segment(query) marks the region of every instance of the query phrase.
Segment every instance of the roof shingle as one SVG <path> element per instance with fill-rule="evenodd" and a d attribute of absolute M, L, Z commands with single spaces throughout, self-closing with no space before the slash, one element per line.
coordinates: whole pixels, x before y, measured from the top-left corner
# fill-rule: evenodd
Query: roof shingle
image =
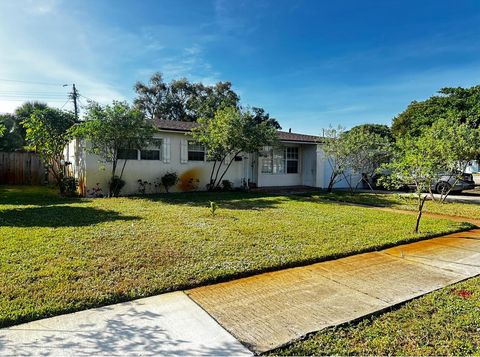
<path fill-rule="evenodd" d="M 154 123 L 157 128 L 161 130 L 169 130 L 173 131 L 188 132 L 199 124 L 195 122 L 189 122 L 169 120 L 155 119 Z M 312 143 L 319 142 L 321 137 L 296 133 L 282 131 L 278 131 L 278 136 L 280 141 L 299 142 Z"/>

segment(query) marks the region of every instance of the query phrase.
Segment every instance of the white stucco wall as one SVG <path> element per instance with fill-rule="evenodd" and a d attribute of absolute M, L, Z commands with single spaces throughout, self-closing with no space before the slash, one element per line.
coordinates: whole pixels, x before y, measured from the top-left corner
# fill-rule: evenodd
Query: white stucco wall
<path fill-rule="evenodd" d="M 127 160 L 122 179 L 127 183 L 122 190 L 122 194 L 127 195 L 139 193 L 138 179 L 152 183 L 151 189 L 146 191 L 149 193 L 157 192 L 153 186 L 154 181 L 159 182 L 161 177 L 168 172 L 175 172 L 182 180 L 170 191 L 185 191 L 189 190 L 188 180 L 192 178 L 198 190 L 205 190 L 210 177 L 211 170 L 213 166 L 213 162 L 191 161 L 181 163 L 181 149 L 182 141 L 191 140 L 191 138 L 183 133 L 169 132 L 162 132 L 154 137 L 160 139 L 169 139 L 170 161 L 167 163 L 162 160 Z M 112 168 L 110 164 L 101 163 L 99 159 L 96 155 L 86 154 L 85 164 L 87 173 L 86 178 L 86 184 L 87 190 L 91 190 L 98 183 L 104 193 L 108 193 L 108 184 L 111 174 Z M 235 187 L 240 187 L 246 171 L 244 165 L 246 160 L 233 162 L 224 178 L 231 181 Z M 117 171 L 117 175 L 119 175 L 125 160 L 119 160 Z M 227 165 L 222 164 L 221 173 Z M 165 192 L 162 186 L 160 192 Z M 198 178 L 199 182 L 195 182 Z"/>
<path fill-rule="evenodd" d="M 328 188 L 330 177 L 333 171 L 331 166 L 322 148 L 322 144 L 318 144 L 316 153 L 317 155 L 317 178 L 316 176 L 317 183 L 317 187 L 325 189 Z M 345 175 L 348 180 L 354 187 L 360 179 L 360 175 L 352 175 L 348 169 Z M 334 188 L 349 188 L 349 182 L 342 176 L 339 181 L 334 185 Z"/>

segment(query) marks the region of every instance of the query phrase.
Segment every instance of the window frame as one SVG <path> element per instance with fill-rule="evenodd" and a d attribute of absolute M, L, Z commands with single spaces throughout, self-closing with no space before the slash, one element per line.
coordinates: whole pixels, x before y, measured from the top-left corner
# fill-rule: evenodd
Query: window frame
<path fill-rule="evenodd" d="M 299 147 L 287 146 L 285 148 L 285 168 L 286 174 L 298 174 L 299 172 L 299 157 L 300 159 Z M 296 163 L 296 171 L 294 172 L 289 172 L 289 162 L 293 162 Z M 293 151 L 295 155 L 294 155 L 293 159 L 291 156 L 289 159 L 289 149 Z"/>
<path fill-rule="evenodd" d="M 117 152 L 117 160 L 139 160 L 139 154 L 137 149 L 118 149 Z M 136 156 L 135 154 L 135 158 L 129 158 L 131 157 L 124 158 L 126 157 L 121 157 L 120 153 L 121 151 L 125 152 L 129 152 L 129 150 L 132 154 L 135 150 Z"/>
<path fill-rule="evenodd" d="M 139 160 L 146 161 L 163 161 L 163 139 L 155 139 L 151 142 L 153 143 L 147 147 L 140 150 L 139 151 Z M 146 152 L 158 152 L 158 158 L 144 158 L 143 159 L 142 154 Z"/>
<path fill-rule="evenodd" d="M 187 158 L 188 162 L 193 161 L 201 162 L 205 162 L 206 158 L 206 151 L 204 146 L 199 144 L 193 140 L 188 140 L 187 143 Z M 197 154 L 201 153 L 202 154 L 202 158 L 195 158 L 191 157 L 191 153 L 193 154 Z M 195 146 L 197 150 L 192 150 L 191 147 L 192 147 Z"/>
<path fill-rule="evenodd" d="M 162 161 L 162 151 L 159 149 L 142 149 L 144 150 L 140 150 L 140 160 L 145 161 Z M 157 154 L 158 152 L 158 157 L 156 158 L 148 157 L 148 156 L 149 155 L 156 152 Z M 145 155 L 146 157 L 143 156 L 146 154 L 148 155 Z"/>
<path fill-rule="evenodd" d="M 300 148 L 297 146 L 291 146 L 283 145 L 283 146 L 275 148 L 270 147 L 264 151 L 266 151 L 266 155 L 262 156 L 262 160 L 261 173 L 263 174 L 276 175 L 299 174 L 300 170 Z M 296 163 L 296 168 L 295 172 L 289 172 L 289 163 L 293 163 L 292 162 Z"/>

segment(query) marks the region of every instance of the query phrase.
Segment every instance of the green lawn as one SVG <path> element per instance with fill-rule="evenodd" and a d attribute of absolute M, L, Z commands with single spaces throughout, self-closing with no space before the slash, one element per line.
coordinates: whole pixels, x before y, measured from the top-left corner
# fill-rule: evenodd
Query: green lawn
<path fill-rule="evenodd" d="M 276 355 L 480 355 L 480 276 L 434 292 L 412 301 L 395 311 L 386 313 L 378 317 L 366 319 L 358 323 L 335 329 L 329 329 L 315 334 L 306 340 L 295 343 L 285 348 L 272 352 Z"/>
<path fill-rule="evenodd" d="M 387 194 L 359 193 L 352 194 L 347 192 L 337 192 L 333 193 L 321 193 L 310 197 L 323 201 L 346 202 L 364 204 L 408 210 L 417 210 L 417 200 L 413 195 Z M 471 203 L 455 203 L 447 202 L 443 203 L 427 200 L 424 207 L 424 211 L 434 213 L 464 217 L 468 217 L 474 219 L 480 219 L 480 205 Z"/>
<path fill-rule="evenodd" d="M 306 197 L 233 193 L 227 194 L 171 194 L 152 197 L 89 199 L 61 199 L 53 191 L 40 188 L 0 187 L 0 327 L 67 312 L 121 301 L 277 268 L 302 264 L 346 255 L 439 234 L 469 228 L 469 224 L 425 218 L 420 236 L 412 234 L 414 216 L 336 204 Z M 215 200 L 219 206 L 216 217 L 211 217 L 208 207 L 210 200 Z"/>

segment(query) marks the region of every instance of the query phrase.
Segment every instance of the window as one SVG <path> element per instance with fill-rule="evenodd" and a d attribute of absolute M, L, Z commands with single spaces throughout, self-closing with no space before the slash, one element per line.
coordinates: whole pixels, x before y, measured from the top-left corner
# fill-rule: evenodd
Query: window
<path fill-rule="evenodd" d="M 265 155 L 262 159 L 262 165 L 261 172 L 264 173 L 277 174 L 294 173 L 298 173 L 299 162 L 299 158 L 298 147 L 282 147 L 278 148 L 268 148 L 265 153 Z"/>
<path fill-rule="evenodd" d="M 196 143 L 196 142 L 192 141 L 188 141 L 188 161 L 204 161 L 205 159 L 205 150 L 203 146 Z"/>
<path fill-rule="evenodd" d="M 264 173 L 272 173 L 273 169 L 273 149 L 269 148 L 266 148 L 264 155 L 262 159 L 262 167 L 261 172 Z"/>
<path fill-rule="evenodd" d="M 162 144 L 162 139 L 154 139 L 151 143 L 149 147 L 150 148 L 142 149 L 140 152 L 140 159 L 143 160 L 162 160 L 162 150 L 161 152 Z"/>
<path fill-rule="evenodd" d="M 138 158 L 138 153 L 136 149 L 119 149 L 117 153 L 117 157 L 118 159 L 129 160 L 137 160 Z"/>
<path fill-rule="evenodd" d="M 283 148 L 273 149 L 273 174 L 284 174 L 285 172 L 285 152 Z"/>
<path fill-rule="evenodd" d="M 298 173 L 298 161 L 299 157 L 298 152 L 298 147 L 287 147 L 285 148 L 286 156 L 286 161 L 287 173 Z"/>
<path fill-rule="evenodd" d="M 141 160 L 161 160 L 161 157 L 160 150 L 141 150 L 140 152 L 140 156 Z"/>

